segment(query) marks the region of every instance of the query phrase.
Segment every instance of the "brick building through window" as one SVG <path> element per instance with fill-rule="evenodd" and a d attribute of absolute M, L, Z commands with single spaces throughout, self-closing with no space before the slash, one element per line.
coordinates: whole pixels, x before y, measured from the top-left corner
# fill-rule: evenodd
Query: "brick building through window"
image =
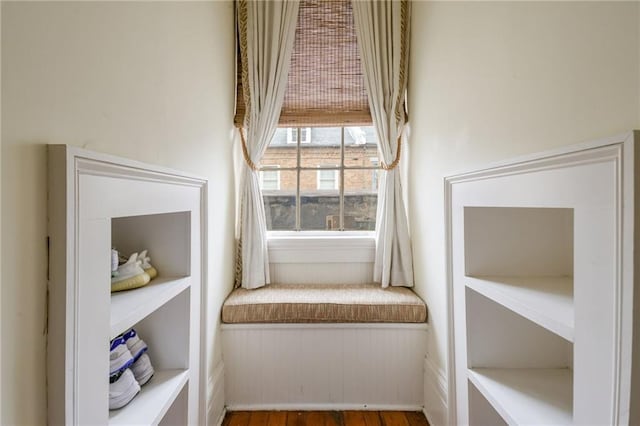
<path fill-rule="evenodd" d="M 268 230 L 374 230 L 375 224 L 379 162 L 374 127 L 307 127 L 303 128 L 278 128 L 261 162 L 261 179 Z M 278 181 L 274 183 L 276 172 Z"/>

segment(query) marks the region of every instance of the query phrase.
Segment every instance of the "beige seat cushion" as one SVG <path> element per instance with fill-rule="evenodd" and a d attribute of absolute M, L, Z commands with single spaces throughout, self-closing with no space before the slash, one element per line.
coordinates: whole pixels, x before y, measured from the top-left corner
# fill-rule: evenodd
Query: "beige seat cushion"
<path fill-rule="evenodd" d="M 384 289 L 378 285 L 368 284 L 344 285 L 294 285 L 272 284 L 255 290 L 235 289 L 225 301 L 222 311 L 222 322 L 227 323 L 310 323 L 375 322 L 418 323 L 425 322 L 427 318 L 426 304 L 410 288 L 400 287 L 391 287 Z"/>

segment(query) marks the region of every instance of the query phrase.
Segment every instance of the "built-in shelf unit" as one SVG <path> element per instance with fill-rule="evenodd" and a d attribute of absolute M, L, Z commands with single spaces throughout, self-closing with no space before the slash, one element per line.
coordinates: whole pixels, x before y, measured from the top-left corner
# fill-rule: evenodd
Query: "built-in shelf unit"
<path fill-rule="evenodd" d="M 50 424 L 104 424 L 115 425 L 200 424 L 205 421 L 201 357 L 203 334 L 201 312 L 204 273 L 203 269 L 206 181 L 174 171 L 63 145 L 50 145 L 49 150 L 49 228 L 50 250 L 48 364 L 48 403 Z M 133 327 L 148 346 L 148 354 L 156 373 L 130 403 L 118 410 L 109 410 L 109 341 Z M 110 251 L 114 246 L 125 256 L 146 249 L 159 275 L 141 288 L 110 293 Z"/>
<path fill-rule="evenodd" d="M 639 156 L 634 149 L 634 132 L 620 136 L 500 164 L 492 167 L 446 178 L 450 329 L 449 424 L 470 425 L 507 425 L 638 424 L 639 408 L 630 403 L 638 391 L 637 368 L 631 360 L 638 360 L 638 318 L 632 310 L 639 297 L 634 291 L 634 256 L 633 243 L 637 198 Z"/>

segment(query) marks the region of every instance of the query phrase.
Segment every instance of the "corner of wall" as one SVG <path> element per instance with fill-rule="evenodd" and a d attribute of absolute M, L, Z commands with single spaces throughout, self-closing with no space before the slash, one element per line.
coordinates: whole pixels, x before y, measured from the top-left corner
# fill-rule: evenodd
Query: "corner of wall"
<path fill-rule="evenodd" d="M 225 385 L 224 362 L 221 360 L 217 365 L 208 379 L 207 394 L 211 396 L 207 405 L 207 425 L 221 426 L 225 413 L 225 394 L 224 389 Z"/>
<path fill-rule="evenodd" d="M 445 426 L 447 423 L 447 413 L 448 409 L 447 402 L 447 381 L 445 372 L 436 366 L 428 355 L 424 358 L 424 413 L 428 420 L 430 425 L 435 426 Z"/>

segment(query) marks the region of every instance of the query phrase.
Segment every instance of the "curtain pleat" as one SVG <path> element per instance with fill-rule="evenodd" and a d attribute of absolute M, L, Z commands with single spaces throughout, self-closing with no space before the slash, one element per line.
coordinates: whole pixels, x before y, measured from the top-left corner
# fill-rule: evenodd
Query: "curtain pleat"
<path fill-rule="evenodd" d="M 266 237 L 266 224 L 264 207 L 259 182 L 259 176 L 255 167 L 259 162 L 275 132 L 285 92 L 293 45 L 299 6 L 299 0 L 271 1 L 249 0 L 239 0 L 238 5 L 238 23 L 239 27 L 243 93 L 245 110 L 244 121 L 244 129 L 247 135 L 241 135 L 245 160 L 241 177 L 240 206 L 239 264 L 237 270 L 241 276 L 237 278 L 242 287 L 249 289 L 261 287 L 269 283 L 269 264 Z"/>
<path fill-rule="evenodd" d="M 409 29 L 409 14 L 410 2 L 393 0 L 366 1 L 352 0 L 356 32 L 371 114 L 378 138 L 379 149 L 384 165 L 379 187 L 376 226 L 376 251 L 374 269 L 374 281 L 381 283 L 382 287 L 395 286 L 413 286 L 413 262 L 406 213 L 402 196 L 402 190 L 397 158 L 401 149 L 402 133 L 406 119 L 404 104 L 407 80 Z"/>

